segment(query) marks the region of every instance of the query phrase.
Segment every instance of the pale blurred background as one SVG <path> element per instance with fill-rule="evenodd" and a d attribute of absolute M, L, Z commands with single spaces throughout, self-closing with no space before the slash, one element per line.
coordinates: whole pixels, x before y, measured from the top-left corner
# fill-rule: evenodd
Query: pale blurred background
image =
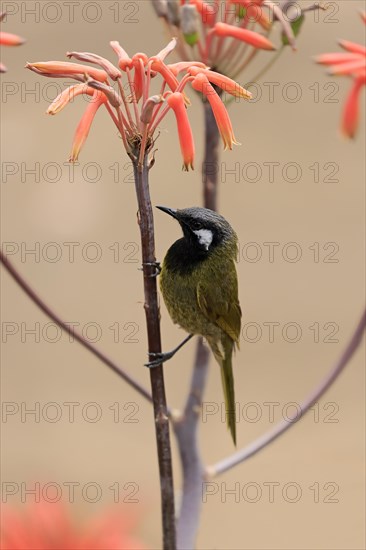
<path fill-rule="evenodd" d="M 358 14 L 365 2 L 349 0 L 331 3 L 327 17 L 310 13 L 299 37 L 297 53 L 288 50 L 264 77 L 259 101 L 231 105 L 230 111 L 237 139 L 243 145 L 223 154 L 219 209 L 237 231 L 242 253 L 238 268 L 244 328 L 240 351 L 235 358 L 236 390 L 241 412 L 238 428 L 238 447 L 245 445 L 272 426 L 268 403 L 275 403 L 274 421 L 279 421 L 291 402 L 299 403 L 329 369 L 344 348 L 362 312 L 364 300 L 364 118 L 355 141 L 345 141 L 338 132 L 341 109 L 351 81 L 327 77 L 324 68 L 313 64 L 312 55 L 339 50 L 337 38 L 363 42 L 365 29 Z M 72 179 L 67 162 L 74 130 L 86 104 L 81 98 L 55 118 L 44 116 L 48 104 L 62 88 L 62 80 L 43 79 L 22 69 L 26 61 L 65 60 L 66 50 L 92 51 L 115 60 L 108 41 L 117 39 L 131 55 L 141 50 L 152 56 L 168 41 L 148 2 L 91 2 L 82 19 L 80 7 L 75 7 L 75 21 L 69 22 L 69 8 L 61 1 L 57 14 L 51 3 L 3 2 L 3 9 L 12 14 L 3 29 L 28 38 L 23 47 L 3 50 L 2 57 L 10 71 L 2 77 L 2 240 L 16 267 L 48 303 L 67 321 L 78 323 L 97 344 L 148 388 L 150 375 L 143 365 L 147 358 L 135 193 L 128 160 L 108 116 L 99 112 Z M 14 403 L 13 414 L 2 418 L 2 480 L 31 488 L 34 483 L 58 482 L 67 501 L 66 482 L 80 482 L 73 509 L 79 518 L 87 518 L 113 504 L 113 483 L 120 486 L 120 502 L 131 493 L 125 483 L 137 484 L 136 503 L 125 503 L 126 513 L 140 516 L 139 536 L 149 548 L 160 548 L 160 503 L 152 408 L 104 365 L 66 336 L 59 337 L 48 321 L 2 269 L 2 400 Z M 365 392 L 362 349 L 317 407 L 287 434 L 246 463 L 217 479 L 217 492 L 204 502 L 198 549 L 364 549 L 364 494 Z M 151 173 L 152 203 L 181 208 L 201 204 L 200 164 L 202 157 L 203 114 L 200 102 L 194 94 L 189 114 L 197 145 L 196 171 L 188 173 L 181 172 L 181 159 L 173 115 L 164 120 L 157 146 L 156 164 Z M 192 341 L 165 369 L 169 405 L 178 409 L 185 400 L 195 347 Z M 208 416 L 201 428 L 202 454 L 209 465 L 235 450 L 219 413 Z M 178 226 L 156 211 L 157 258 L 162 259 L 169 245 L 181 234 Z M 162 303 L 163 348 L 168 351 L 184 336 L 171 322 Z M 218 368 L 213 362 L 205 399 L 221 406 L 222 393 Z M 94 505 L 81 496 L 81 487 L 91 482 L 100 485 L 102 496 Z M 51 5 L 36 21 L 23 7 Z M 268 53 L 264 53 L 239 82 L 249 82 Z M 174 442 L 175 485 L 179 497 L 180 465 Z M 21 410 L 41 407 L 39 422 L 31 414 L 22 419 Z M 41 254 L 22 257 L 21 250 L 38 247 Z M 7 500 L 15 506 L 23 506 L 20 492 Z M 296 83 L 299 102 L 286 101 L 286 90 L 292 99 L 296 88 L 288 83 Z M 272 183 L 267 163 L 279 163 Z M 274 261 L 270 263 L 268 242 L 276 242 Z M 69 402 L 76 402 L 74 423 L 69 420 Z M 294 182 L 295 174 L 288 162 L 300 166 L 299 181 Z M 74 263 L 69 261 L 70 242 L 76 243 Z M 39 339 L 25 332 L 38 324 Z M 296 251 L 288 243 L 297 243 L 298 262 L 289 261 Z M 271 344 L 268 323 L 277 323 Z M 276 484 L 273 501 L 269 497 L 269 482 Z M 235 487 L 241 495 L 224 494 Z M 40 177 L 27 173 L 36 166 Z M 276 83 L 271 101 L 269 83 Z M 96 250 L 95 242 L 101 258 L 93 263 Z M 319 166 L 319 182 L 313 175 Z M 57 249 L 60 258 L 52 263 Z M 258 262 L 251 261 L 259 251 Z"/>

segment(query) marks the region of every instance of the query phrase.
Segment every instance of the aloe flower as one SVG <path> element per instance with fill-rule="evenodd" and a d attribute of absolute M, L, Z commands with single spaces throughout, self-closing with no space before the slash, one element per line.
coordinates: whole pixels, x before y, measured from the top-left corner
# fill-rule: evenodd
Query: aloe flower
<path fill-rule="evenodd" d="M 68 103 L 76 97 L 82 95 L 89 96 L 89 104 L 76 129 L 70 157 L 70 161 L 76 161 L 89 133 L 94 118 L 100 107 L 105 107 L 110 115 L 120 134 L 125 148 L 130 157 L 141 165 L 145 155 L 151 148 L 154 142 L 157 128 L 169 111 L 173 110 L 176 119 L 183 160 L 183 168 L 187 170 L 194 165 L 194 141 L 187 114 L 190 101 L 186 93 L 188 83 L 209 99 L 226 150 L 236 143 L 230 119 L 219 95 L 209 82 L 238 98 L 250 99 L 251 94 L 230 78 L 225 78 L 211 70 L 202 62 L 189 62 L 166 64 L 165 59 L 172 52 L 176 45 L 176 39 L 172 39 L 165 48 L 156 55 L 149 58 L 145 53 L 138 53 L 130 57 L 117 41 L 113 41 L 109 44 L 117 55 L 118 61 L 116 66 L 106 59 L 88 52 L 68 52 L 66 56 L 91 65 L 70 62 L 51 61 L 45 62 L 27 63 L 27 68 L 43 76 L 55 78 L 71 78 L 79 82 L 60 93 L 48 108 L 47 113 L 53 115 L 63 110 Z M 152 92 L 153 84 L 156 90 Z"/>
<path fill-rule="evenodd" d="M 178 92 L 168 94 L 166 99 L 169 107 L 173 109 L 176 117 L 181 148 L 184 164 L 184 169 L 188 170 L 190 166 L 193 170 L 194 154 L 194 144 L 192 132 L 189 122 L 183 96 Z"/>
<path fill-rule="evenodd" d="M 131 534 L 135 523 L 134 518 L 114 512 L 108 512 L 101 516 L 96 517 L 89 523 L 81 527 L 76 526 L 69 515 L 67 509 L 58 502 L 42 502 L 27 505 L 24 514 L 8 505 L 2 504 L 2 515 L 1 548 L 5 550 L 92 550 L 142 550 L 146 547 L 136 538 Z"/>
<path fill-rule="evenodd" d="M 296 49 L 295 39 L 304 20 L 305 11 L 322 9 L 318 2 L 306 7 L 288 0 L 273 1 L 269 0 L 219 0 L 209 3 L 203 0 L 151 0 L 156 13 L 162 19 L 169 30 L 171 36 L 177 36 L 179 40 L 177 50 L 182 61 L 198 59 L 218 73 L 235 79 L 259 51 L 263 51 L 267 58 L 266 62 L 271 59 L 269 52 L 278 49 L 282 51 L 287 44 Z M 279 39 L 274 38 L 278 44 L 273 43 L 268 37 L 278 25 L 281 31 Z"/>
<path fill-rule="evenodd" d="M 0 34 L 0 45 L 11 46 L 17 46 L 22 45 L 25 41 L 26 40 L 17 35 L 10 33 L 1 31 Z M 3 73 L 7 71 L 7 70 L 6 66 L 1 63 L 0 64 L 0 73 Z M 1 12 L 0 17 L 0 22 L 2 22 L 7 14 Z"/>
<path fill-rule="evenodd" d="M 238 144 L 235 138 L 229 116 L 227 111 L 221 100 L 210 83 L 206 75 L 199 72 L 192 82 L 192 87 L 196 90 L 205 95 L 211 106 L 225 149 L 232 149 L 232 144 Z"/>
<path fill-rule="evenodd" d="M 352 84 L 343 109 L 341 124 L 341 131 L 346 137 L 353 138 L 357 131 L 359 120 L 359 107 L 361 91 L 366 83 L 366 46 L 345 40 L 340 40 L 339 45 L 343 48 L 344 52 L 321 54 L 314 59 L 317 63 L 329 66 L 328 74 L 334 76 L 349 76 L 352 80 Z M 361 18 L 366 24 L 366 14 L 362 13 Z"/>

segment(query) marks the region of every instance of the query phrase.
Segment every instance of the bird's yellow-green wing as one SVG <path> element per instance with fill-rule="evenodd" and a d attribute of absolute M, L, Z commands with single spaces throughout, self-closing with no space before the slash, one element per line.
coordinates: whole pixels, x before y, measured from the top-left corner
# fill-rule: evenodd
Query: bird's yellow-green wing
<path fill-rule="evenodd" d="M 232 280 L 221 281 L 221 284 L 212 284 L 212 280 L 209 286 L 204 283 L 200 282 L 197 287 L 197 298 L 198 304 L 201 310 L 209 320 L 217 325 L 238 345 L 241 327 L 241 310 L 238 299 L 236 272 Z"/>
<path fill-rule="evenodd" d="M 201 282 L 197 286 L 197 299 L 199 307 L 206 317 L 213 323 L 222 329 L 224 334 L 219 342 L 213 341 L 209 341 L 212 350 L 220 366 L 225 402 L 227 424 L 233 439 L 235 445 L 236 443 L 236 417 L 235 402 L 234 381 L 232 365 L 232 352 L 235 345 L 239 346 L 239 338 L 241 326 L 241 311 L 238 299 L 236 272 L 226 276 L 226 281 L 213 281 L 211 277 L 209 286 Z"/>

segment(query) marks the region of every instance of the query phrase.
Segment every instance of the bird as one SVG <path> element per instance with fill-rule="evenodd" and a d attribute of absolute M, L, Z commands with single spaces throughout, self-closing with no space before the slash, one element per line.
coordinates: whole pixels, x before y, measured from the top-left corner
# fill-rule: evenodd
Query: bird
<path fill-rule="evenodd" d="M 234 350 L 239 347 L 242 314 L 238 296 L 238 281 L 235 263 L 237 259 L 238 247 L 238 239 L 236 233 L 224 217 L 209 209 L 198 207 L 179 209 L 157 206 L 160 210 L 174 218 L 180 225 L 184 235 L 170 247 L 163 261 L 160 272 L 160 289 L 168 312 L 173 322 L 188 332 L 188 337 L 170 353 L 152 354 L 156 358 L 146 366 L 155 366 L 169 359 L 194 335 L 199 335 L 205 338 L 220 368 L 225 402 L 227 425 L 236 446 L 236 423 L 235 400 L 232 358 Z"/>

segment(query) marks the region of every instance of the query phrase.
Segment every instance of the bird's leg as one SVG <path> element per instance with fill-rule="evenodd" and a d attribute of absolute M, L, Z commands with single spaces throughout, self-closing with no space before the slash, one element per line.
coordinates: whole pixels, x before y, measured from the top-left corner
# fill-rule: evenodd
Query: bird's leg
<path fill-rule="evenodd" d="M 160 262 L 156 261 L 157 262 L 145 262 L 143 265 L 156 267 L 155 268 L 155 272 L 152 274 L 148 276 L 150 277 L 157 277 L 161 272 L 161 267 Z M 139 268 L 142 270 L 144 269 Z"/>
<path fill-rule="evenodd" d="M 178 346 L 171 351 L 166 353 L 162 352 L 158 353 L 149 353 L 150 358 L 151 357 L 155 357 L 153 358 L 155 359 L 144 365 L 149 368 L 153 368 L 170 359 L 193 337 L 193 334 L 189 334 Z"/>

